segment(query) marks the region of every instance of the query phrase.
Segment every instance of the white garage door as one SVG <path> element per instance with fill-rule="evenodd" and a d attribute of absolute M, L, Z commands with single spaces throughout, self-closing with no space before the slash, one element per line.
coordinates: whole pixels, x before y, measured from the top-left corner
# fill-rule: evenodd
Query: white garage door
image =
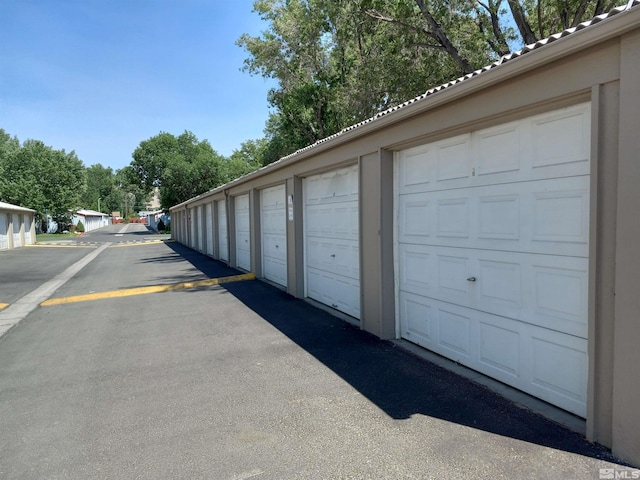
<path fill-rule="evenodd" d="M 360 317 L 359 246 L 358 182 L 358 165 L 306 178 L 303 183 L 304 201 L 306 295 L 356 318 Z"/>
<path fill-rule="evenodd" d="M 22 241 L 20 232 L 22 219 L 22 215 L 17 214 L 13 214 L 13 244 L 14 248 L 22 246 Z"/>
<path fill-rule="evenodd" d="M 229 259 L 227 216 L 226 209 L 226 200 L 217 201 L 217 217 L 218 221 L 217 228 L 218 247 L 219 253 L 219 260 L 228 261 Z"/>
<path fill-rule="evenodd" d="M 286 200 L 285 185 L 273 187 L 261 190 L 261 221 L 262 243 L 262 259 L 263 277 L 283 286 L 287 286 L 287 254 L 286 231 Z"/>
<path fill-rule="evenodd" d="M 584 417 L 586 413 L 587 362 L 587 317 L 590 145 L 590 111 L 587 103 L 400 152 L 396 158 L 396 254 L 399 327 L 404 338 Z"/>
<path fill-rule="evenodd" d="M 196 208 L 196 239 L 194 248 L 200 252 L 202 251 L 202 234 L 204 230 L 203 218 L 202 213 L 202 205 L 198 205 Z"/>
<path fill-rule="evenodd" d="M 206 254 L 213 257 L 213 247 L 214 243 L 213 236 L 213 221 L 212 204 L 206 204 L 205 213 L 206 237 Z"/>
<path fill-rule="evenodd" d="M 251 271 L 250 236 L 249 194 L 246 194 L 235 197 L 235 223 L 236 245 L 236 266 L 247 271 Z"/>
<path fill-rule="evenodd" d="M 8 249 L 8 237 L 9 233 L 7 229 L 8 229 L 8 218 L 6 213 L 0 212 L 0 250 L 4 249 Z"/>
<path fill-rule="evenodd" d="M 29 245 L 33 243 L 31 233 L 31 223 L 29 215 L 24 215 L 24 224 L 25 244 Z"/>
<path fill-rule="evenodd" d="M 188 210 L 188 220 L 190 228 L 190 236 L 188 246 L 193 249 L 196 249 L 196 225 L 197 217 L 195 213 L 195 209 L 192 208 Z"/>

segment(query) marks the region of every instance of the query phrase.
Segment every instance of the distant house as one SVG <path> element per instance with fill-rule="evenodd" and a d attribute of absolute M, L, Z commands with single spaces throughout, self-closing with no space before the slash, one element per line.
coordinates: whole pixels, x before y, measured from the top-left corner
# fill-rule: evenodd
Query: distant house
<path fill-rule="evenodd" d="M 35 243 L 35 227 L 34 220 L 35 210 L 30 209 L 7 203 L 0 201 L 0 250 L 10 249 Z"/>
<path fill-rule="evenodd" d="M 73 225 L 77 225 L 79 221 L 82 221 L 86 232 L 94 230 L 101 228 L 110 224 L 110 218 L 108 214 L 103 213 L 91 210 L 87 210 L 83 209 L 78 211 L 72 218 Z"/>

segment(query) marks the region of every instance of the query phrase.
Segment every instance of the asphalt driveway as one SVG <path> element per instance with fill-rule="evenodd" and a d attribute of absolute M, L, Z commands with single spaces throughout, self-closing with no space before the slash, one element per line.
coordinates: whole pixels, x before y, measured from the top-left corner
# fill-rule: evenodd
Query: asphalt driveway
<path fill-rule="evenodd" d="M 624 469 L 606 449 L 561 426 L 520 407 L 477 384 L 415 356 L 392 343 L 382 341 L 333 316 L 258 280 L 249 280 L 211 287 L 200 287 L 153 294 L 39 307 L 0 340 L 0 478 L 74 478 L 353 479 L 528 478 L 599 479 L 603 468 Z M 108 248 L 52 295 L 63 298 L 89 291 L 230 276 L 239 272 L 174 243 Z M 7 274 L 2 261 L 0 275 Z"/>

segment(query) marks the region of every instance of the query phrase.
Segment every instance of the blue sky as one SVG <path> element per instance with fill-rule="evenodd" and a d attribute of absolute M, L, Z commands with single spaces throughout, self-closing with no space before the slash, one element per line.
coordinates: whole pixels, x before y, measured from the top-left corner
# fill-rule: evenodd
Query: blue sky
<path fill-rule="evenodd" d="M 130 164 L 132 153 L 139 143 L 163 131 L 177 135 L 186 130 L 192 131 L 200 140 L 207 139 L 218 153 L 229 156 L 245 140 L 261 138 L 268 113 L 267 92 L 273 83 L 240 71 L 247 53 L 234 43 L 242 33 L 257 35 L 267 27 L 252 10 L 252 0 L 0 0 L 0 128 L 23 141 L 30 138 L 41 140 L 56 149 L 74 150 L 87 166 L 98 163 L 118 169 Z"/>

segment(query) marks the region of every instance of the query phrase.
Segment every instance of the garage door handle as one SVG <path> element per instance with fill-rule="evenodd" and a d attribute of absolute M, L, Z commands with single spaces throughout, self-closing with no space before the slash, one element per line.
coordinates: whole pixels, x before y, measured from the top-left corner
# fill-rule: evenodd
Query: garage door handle
<path fill-rule="evenodd" d="M 277 245 L 275 245 L 275 248 L 279 248 L 279 246 Z"/>
<path fill-rule="evenodd" d="M 476 281 L 476 277 L 471 277 L 467 278 L 467 281 L 474 282 Z"/>
<path fill-rule="evenodd" d="M 334 254 L 329 255 L 334 258 L 335 258 L 336 255 Z"/>

